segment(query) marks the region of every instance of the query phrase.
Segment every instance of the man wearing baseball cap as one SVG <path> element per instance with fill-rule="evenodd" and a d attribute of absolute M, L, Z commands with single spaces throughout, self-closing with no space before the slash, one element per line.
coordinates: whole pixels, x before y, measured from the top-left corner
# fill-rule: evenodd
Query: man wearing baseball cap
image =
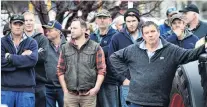
<path fill-rule="evenodd" d="M 184 19 L 188 25 L 189 29 L 197 36 L 198 36 L 199 39 L 205 36 L 206 34 L 207 36 L 207 29 L 206 31 L 207 25 L 207 23 L 203 22 L 204 21 L 199 20 L 199 10 L 197 6 L 193 4 L 188 4 L 190 5 L 187 5 L 184 9 L 179 11 L 179 12 L 183 13 Z"/>
<path fill-rule="evenodd" d="M 36 64 L 38 60 L 38 47 L 37 43 L 34 39 L 29 37 L 23 32 L 24 26 L 24 20 L 25 22 L 23 15 L 22 15 L 15 14 L 11 16 L 9 25 L 11 30 L 12 31 L 7 34 L 1 38 L 1 104 L 5 104 L 9 107 L 34 107 L 35 105 L 35 96 L 34 92 L 35 92 L 34 88 L 36 84 L 35 81 L 35 72 L 34 67 Z"/>
<path fill-rule="evenodd" d="M 56 106 L 56 102 L 58 102 L 58 107 L 63 107 L 63 91 L 60 84 L 56 74 L 57 70 L 57 66 L 60 53 L 62 46 L 66 41 L 66 40 L 62 34 L 61 29 L 62 31 L 62 26 L 58 21 L 54 20 L 50 21 L 49 21 L 47 25 L 43 25 L 43 27 L 46 31 L 46 35 L 49 40 L 48 54 L 46 59 L 45 66 L 45 70 L 47 75 L 46 92 L 46 106 L 49 107 L 54 107 Z"/>
<path fill-rule="evenodd" d="M 171 7 L 167 9 L 166 14 L 167 18 L 164 22 L 164 24 L 162 24 L 159 26 L 160 30 L 160 34 L 161 36 L 167 32 L 171 30 L 170 22 L 170 18 L 173 17 L 171 16 L 178 13 L 176 8 L 175 7 Z"/>
<path fill-rule="evenodd" d="M 198 41 L 198 37 L 195 35 L 190 31 L 189 30 L 186 26 L 186 24 L 181 14 L 176 14 L 171 17 L 170 22 L 172 30 L 169 31 L 162 36 L 167 40 L 167 41 L 179 46 L 180 47 L 187 49 L 192 49 L 194 48 L 197 41 Z"/>
<path fill-rule="evenodd" d="M 112 36 L 117 32 L 116 30 L 112 28 L 111 24 L 112 22 L 111 15 L 109 11 L 105 9 L 101 9 L 96 13 L 95 20 L 96 25 L 97 23 L 98 28 L 90 35 L 90 39 L 95 41 L 95 42 L 99 43 L 103 50 L 105 55 L 105 62 L 107 62 L 108 54 L 109 44 L 111 41 Z M 107 67 L 106 72 L 107 72 L 103 83 L 101 87 L 97 96 L 97 107 L 117 107 L 118 102 L 117 104 L 116 100 L 117 92 L 116 88 L 113 76 L 112 77 L 110 69 L 108 69 L 108 65 L 106 64 Z"/>

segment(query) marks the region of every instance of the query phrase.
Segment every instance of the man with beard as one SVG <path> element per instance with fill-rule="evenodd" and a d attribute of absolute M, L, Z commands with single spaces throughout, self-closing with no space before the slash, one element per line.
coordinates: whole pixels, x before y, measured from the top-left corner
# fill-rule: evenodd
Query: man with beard
<path fill-rule="evenodd" d="M 105 73 L 106 73 L 106 69 L 104 53 L 102 49 L 99 44 L 89 39 L 88 35 L 86 33 L 87 26 L 85 22 L 81 19 L 74 19 L 71 24 L 71 41 L 65 44 L 62 49 L 59 59 L 58 64 L 58 69 L 57 71 L 58 77 L 64 92 L 64 107 L 95 107 L 96 105 L 96 97 L 99 90 L 104 79 Z"/>
<path fill-rule="evenodd" d="M 96 19 L 95 21 L 98 26 L 98 28 L 95 32 L 90 35 L 90 39 L 95 41 L 100 44 L 100 45 L 103 49 L 105 55 L 106 63 L 107 61 L 107 60 L 109 44 L 111 41 L 112 36 L 117 32 L 117 31 L 110 26 L 111 22 L 111 16 L 108 10 L 102 9 L 96 15 Z M 116 101 L 117 98 L 116 98 L 118 91 L 119 90 L 115 89 L 114 84 L 116 84 L 116 81 L 112 75 L 110 75 L 109 67 L 108 66 L 106 71 L 107 73 L 104 82 L 101 87 L 100 91 L 99 91 L 97 99 L 98 103 L 97 102 L 97 107 L 119 107 L 117 102 Z"/>
<path fill-rule="evenodd" d="M 130 45 L 135 43 L 141 40 L 142 34 L 139 28 L 138 28 L 140 20 L 139 11 L 135 8 L 130 8 L 125 12 L 124 16 L 124 20 L 126 24 L 126 26 L 120 32 L 115 34 L 113 37 L 109 46 L 109 50 L 108 54 L 109 58 L 111 54 Z M 122 92 L 122 89 L 126 91 L 123 91 L 123 93 L 120 93 L 121 102 L 122 106 L 126 106 L 125 99 L 127 95 L 128 91 L 128 86 L 130 82 L 130 76 L 129 72 L 124 72 L 124 73 L 114 78 L 118 84 L 116 84 L 117 86 L 121 85 L 120 89 L 121 91 L 119 92 Z M 107 63 L 111 66 L 109 66 L 111 70 L 110 71 L 112 72 L 108 72 L 106 73 L 110 74 L 112 77 L 115 71 L 113 67 L 111 65 L 109 59 Z M 122 96 L 123 95 L 125 96 Z"/>
<path fill-rule="evenodd" d="M 26 12 L 22 15 L 24 15 L 25 22 L 25 26 L 24 30 L 27 35 L 28 36 L 33 38 L 37 41 L 38 45 L 38 61 L 35 67 L 36 86 L 35 89 L 35 107 L 45 107 L 46 105 L 46 91 L 45 84 L 47 79 L 46 76 L 45 68 L 44 64 L 46 60 L 48 44 L 48 39 L 41 33 L 36 31 L 35 26 L 35 17 L 33 13 L 29 12 Z"/>

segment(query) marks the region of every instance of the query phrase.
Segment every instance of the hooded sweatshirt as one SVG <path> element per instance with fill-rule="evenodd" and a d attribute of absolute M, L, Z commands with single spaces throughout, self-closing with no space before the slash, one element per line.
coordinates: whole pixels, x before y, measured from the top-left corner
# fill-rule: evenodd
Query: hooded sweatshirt
<path fill-rule="evenodd" d="M 171 30 L 169 31 L 165 34 L 163 36 L 167 41 L 174 44 L 180 46 L 178 47 L 182 47 L 186 49 L 192 49 L 194 48 L 196 43 L 199 39 L 199 38 L 187 29 L 185 29 L 183 35 L 184 38 L 182 40 L 178 40 L 177 35 Z"/>

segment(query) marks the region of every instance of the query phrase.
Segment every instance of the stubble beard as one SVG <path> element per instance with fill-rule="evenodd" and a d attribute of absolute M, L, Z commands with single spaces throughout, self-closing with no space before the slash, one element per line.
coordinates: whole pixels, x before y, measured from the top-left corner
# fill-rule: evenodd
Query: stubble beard
<path fill-rule="evenodd" d="M 127 29 L 130 34 L 133 34 L 137 31 L 138 27 L 138 25 L 134 31 L 129 30 L 127 26 Z"/>

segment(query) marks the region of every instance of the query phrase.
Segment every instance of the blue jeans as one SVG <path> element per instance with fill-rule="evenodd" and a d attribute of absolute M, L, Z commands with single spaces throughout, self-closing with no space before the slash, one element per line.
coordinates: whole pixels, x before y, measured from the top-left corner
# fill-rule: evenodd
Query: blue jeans
<path fill-rule="evenodd" d="M 46 89 L 45 85 L 38 85 L 40 86 L 36 86 L 35 89 L 35 107 L 46 107 Z"/>
<path fill-rule="evenodd" d="M 25 92 L 9 91 L 1 91 L 1 103 L 4 104 L 5 104 L 9 107 L 34 107 L 35 105 L 35 97 L 34 93 Z"/>
<path fill-rule="evenodd" d="M 64 96 L 62 88 L 52 88 L 46 87 L 46 107 L 56 107 L 56 101 L 58 103 L 58 107 L 63 107 L 63 94 Z"/>
<path fill-rule="evenodd" d="M 97 107 L 119 107 L 119 97 L 118 90 L 118 86 L 109 84 L 102 84 L 102 85 L 98 93 L 97 98 Z"/>
<path fill-rule="evenodd" d="M 122 86 L 124 85 L 120 86 L 120 97 L 121 103 L 121 107 L 128 107 L 127 103 L 126 105 L 126 101 L 128 94 L 129 90 L 129 86 L 128 85 L 126 86 Z"/>
<path fill-rule="evenodd" d="M 144 106 L 132 103 L 131 103 L 129 107 L 164 107 L 162 106 Z"/>
<path fill-rule="evenodd" d="M 129 107 L 143 107 L 143 106 L 132 103 L 131 103 Z"/>

